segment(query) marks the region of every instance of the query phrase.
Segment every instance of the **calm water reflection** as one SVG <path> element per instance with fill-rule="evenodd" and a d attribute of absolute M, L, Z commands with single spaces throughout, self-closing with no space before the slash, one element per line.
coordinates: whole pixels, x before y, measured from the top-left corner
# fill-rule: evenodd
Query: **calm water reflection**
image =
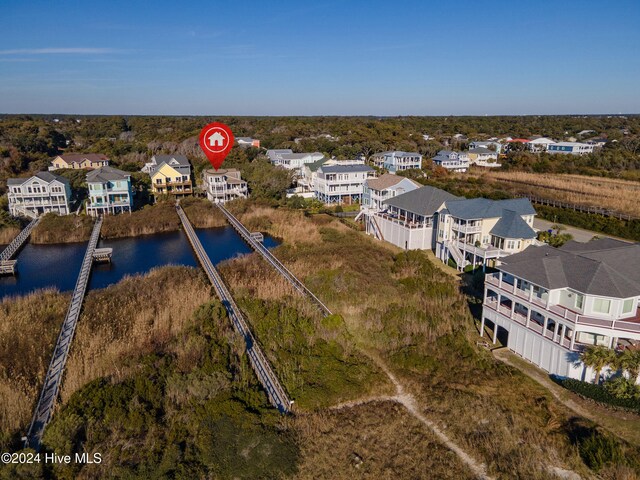
<path fill-rule="evenodd" d="M 119 282 L 125 275 L 143 273 L 155 267 L 171 264 L 176 265 L 197 266 L 197 262 L 186 237 L 182 231 L 178 231 L 137 237 L 99 241 L 99 247 L 113 247 L 112 264 L 95 264 L 90 281 L 89 288 L 101 288 Z M 40 288 L 55 287 L 62 291 L 73 290 L 86 248 L 86 243 L 46 245 L 33 245 L 28 243 L 18 255 L 18 272 L 16 276 L 0 276 L 0 297 L 11 295 L 20 295 Z M 250 249 L 232 227 L 227 227 L 196 230 L 198 236 L 214 264 L 238 255 L 249 253 Z M 278 244 L 274 239 L 265 235 L 265 246 L 270 248 Z"/>

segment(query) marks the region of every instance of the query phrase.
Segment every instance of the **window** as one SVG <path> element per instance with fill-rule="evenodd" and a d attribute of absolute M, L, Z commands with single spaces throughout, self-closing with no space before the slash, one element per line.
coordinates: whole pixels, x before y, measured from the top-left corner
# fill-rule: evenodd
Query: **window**
<path fill-rule="evenodd" d="M 606 299 L 595 298 L 594 300 L 593 307 L 593 311 L 597 313 L 603 313 L 608 314 L 610 311 L 610 307 L 611 301 Z"/>
<path fill-rule="evenodd" d="M 622 313 L 625 314 L 632 312 L 634 300 L 633 298 L 629 299 L 624 300 L 622 309 Z"/>
<path fill-rule="evenodd" d="M 575 301 L 575 307 L 581 310 L 583 309 L 584 300 L 584 296 L 580 294 L 576 294 Z"/>

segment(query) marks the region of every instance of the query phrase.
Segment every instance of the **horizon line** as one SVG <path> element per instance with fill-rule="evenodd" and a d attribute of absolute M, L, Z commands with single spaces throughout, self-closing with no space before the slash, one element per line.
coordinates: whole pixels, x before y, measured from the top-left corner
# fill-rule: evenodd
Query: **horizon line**
<path fill-rule="evenodd" d="M 610 116 L 614 117 L 629 116 L 639 116 L 640 112 L 632 113 L 626 113 L 622 112 L 614 113 L 603 112 L 599 113 L 517 113 L 475 114 L 356 114 L 246 114 L 222 114 L 218 113 L 206 114 L 170 113 L 157 114 L 147 113 L 56 113 L 28 112 L 0 112 L 0 116 L 23 115 L 48 116 L 90 116 L 94 117 L 103 116 L 124 116 L 147 117 L 221 117 L 263 117 L 267 118 L 290 117 L 304 117 L 308 118 L 329 117 L 397 118 L 408 117 L 523 117 L 579 116 Z"/>

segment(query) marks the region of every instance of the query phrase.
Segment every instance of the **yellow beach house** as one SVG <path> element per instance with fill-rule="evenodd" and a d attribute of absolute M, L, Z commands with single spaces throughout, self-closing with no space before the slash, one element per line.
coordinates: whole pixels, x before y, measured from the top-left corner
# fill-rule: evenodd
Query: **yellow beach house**
<path fill-rule="evenodd" d="M 146 164 L 143 170 L 150 175 L 151 180 L 152 192 L 153 196 L 166 195 L 164 194 L 179 196 L 191 195 L 193 192 L 193 187 L 191 175 L 191 166 L 187 158 L 182 155 L 154 155 L 150 162 Z"/>

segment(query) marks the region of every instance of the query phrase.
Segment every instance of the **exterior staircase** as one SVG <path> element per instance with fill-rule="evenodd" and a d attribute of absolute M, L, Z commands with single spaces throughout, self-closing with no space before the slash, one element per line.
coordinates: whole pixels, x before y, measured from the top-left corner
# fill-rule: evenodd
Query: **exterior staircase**
<path fill-rule="evenodd" d="M 371 226 L 371 230 L 376 238 L 376 239 L 380 240 L 384 240 L 384 238 L 380 229 L 379 225 L 378 225 L 374 215 L 367 215 L 367 220 Z"/>
<path fill-rule="evenodd" d="M 16 212 L 23 216 L 27 218 L 34 219 L 38 218 L 37 214 L 31 211 L 30 211 L 23 206 L 19 205 L 15 205 L 14 208 Z"/>
<path fill-rule="evenodd" d="M 469 262 L 464 258 L 464 254 L 458 247 L 455 243 L 449 241 L 445 243 L 445 244 L 448 251 L 451 256 L 457 264 L 459 270 L 462 270 Z"/>

